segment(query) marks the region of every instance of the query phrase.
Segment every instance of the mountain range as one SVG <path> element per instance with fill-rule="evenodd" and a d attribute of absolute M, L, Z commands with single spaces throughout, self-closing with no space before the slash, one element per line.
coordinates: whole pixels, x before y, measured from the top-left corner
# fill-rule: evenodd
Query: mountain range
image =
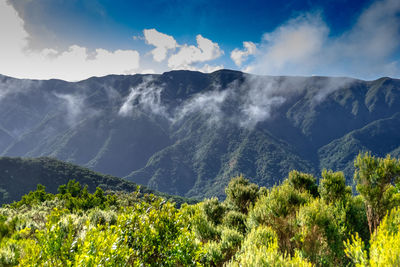
<path fill-rule="evenodd" d="M 214 196 L 224 197 L 224 188 L 232 177 L 241 173 L 252 181 L 264 186 L 271 186 L 283 180 L 291 169 L 312 173 L 317 176 L 322 169 L 344 170 L 347 181 L 352 183 L 354 157 L 361 151 L 369 151 L 381 157 L 389 153 L 396 157 L 400 157 L 400 80 L 388 78 L 366 81 L 342 77 L 306 77 L 260 76 L 229 70 L 221 70 L 208 74 L 189 71 L 173 71 L 160 74 L 112 75 L 101 77 L 94 77 L 78 82 L 69 82 L 58 80 L 33 80 L 17 79 L 0 75 L 0 155 L 11 157 L 51 157 L 83 166 L 96 171 L 123 178 L 166 193 L 198 198 Z"/>

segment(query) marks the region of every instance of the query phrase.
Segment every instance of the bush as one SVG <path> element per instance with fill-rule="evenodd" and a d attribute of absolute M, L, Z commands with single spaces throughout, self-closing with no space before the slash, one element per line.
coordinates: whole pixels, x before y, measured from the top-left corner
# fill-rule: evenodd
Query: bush
<path fill-rule="evenodd" d="M 332 172 L 331 170 L 327 171 L 328 170 L 323 170 L 322 175 L 322 179 L 320 180 L 320 184 L 318 189 L 320 194 L 321 198 L 328 203 L 334 203 L 338 201 L 345 201 L 351 197 L 352 192 L 350 187 L 345 185 L 345 178 L 343 172 Z"/>
<path fill-rule="evenodd" d="M 294 170 L 289 173 L 287 182 L 295 189 L 302 191 L 308 191 L 311 195 L 315 197 L 318 196 L 318 188 L 316 183 L 316 179 L 313 175 L 301 172 Z"/>
<path fill-rule="evenodd" d="M 227 212 L 223 219 L 223 225 L 226 227 L 234 229 L 242 233 L 243 235 L 246 231 L 246 224 L 245 226 L 246 218 L 247 218 L 245 214 L 235 211 L 232 210 L 232 211 Z"/>
<path fill-rule="evenodd" d="M 276 186 L 271 189 L 267 195 L 259 198 L 254 207 L 249 213 L 246 224 L 250 230 L 262 225 L 271 227 L 276 233 L 278 237 L 279 246 L 282 252 L 286 252 L 291 254 L 294 253 L 295 243 L 293 239 L 296 233 L 296 213 L 301 206 L 309 202 L 312 198 L 308 191 L 301 192 L 292 188 L 292 186 L 287 183 L 285 183 L 280 186 Z"/>
<path fill-rule="evenodd" d="M 203 211 L 207 217 L 207 221 L 212 221 L 215 225 L 220 224 L 225 213 L 225 208 L 218 200 L 218 198 L 210 198 L 212 199 L 207 199 L 203 201 L 202 205 Z"/>
<path fill-rule="evenodd" d="M 260 226 L 252 229 L 250 233 L 246 237 L 240 251 L 233 260 L 229 262 L 227 266 L 235 267 L 244 266 L 313 266 L 296 254 L 294 257 L 286 256 L 279 251 L 278 238 L 275 232 L 270 227 Z"/>
<path fill-rule="evenodd" d="M 252 183 L 247 179 L 246 180 L 241 174 L 240 176 L 233 178 L 228 185 L 225 190 L 226 196 L 226 202 L 234 207 L 234 208 L 243 213 L 247 213 L 249 209 L 255 202 L 259 194 L 258 195 L 259 188 L 256 184 Z"/>
<path fill-rule="evenodd" d="M 355 265 L 360 266 L 400 266 L 400 208 L 395 208 L 386 216 L 385 216 L 380 225 L 374 233 L 370 241 L 370 245 L 369 254 L 365 247 L 364 243 L 357 234 L 353 236 L 351 240 L 347 240 L 345 244 L 346 249 L 345 250 L 346 255 L 352 260 Z"/>
<path fill-rule="evenodd" d="M 336 211 L 334 206 L 326 204 L 326 203 L 318 198 L 308 205 L 304 206 L 299 209 L 297 220 L 300 227 L 297 239 L 299 242 L 298 248 L 304 256 L 317 265 L 322 266 L 341 266 L 345 265 L 342 259 L 345 259 L 343 242 L 345 239 L 345 235 L 344 230 L 339 223 L 337 211 Z"/>

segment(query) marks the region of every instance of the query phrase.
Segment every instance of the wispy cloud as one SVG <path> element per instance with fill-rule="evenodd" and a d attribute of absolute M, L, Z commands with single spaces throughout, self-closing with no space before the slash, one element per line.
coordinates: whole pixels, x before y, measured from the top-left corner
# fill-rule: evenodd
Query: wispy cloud
<path fill-rule="evenodd" d="M 162 115 L 168 118 L 169 116 L 166 111 L 165 106 L 161 102 L 161 94 L 163 87 L 154 84 L 152 76 L 145 76 L 143 82 L 136 86 L 131 89 L 129 95 L 125 99 L 119 110 L 119 115 L 124 116 L 129 116 L 134 109 L 137 108 L 144 111 L 158 115 Z"/>
<path fill-rule="evenodd" d="M 95 116 L 100 114 L 100 111 L 87 106 L 85 103 L 85 95 L 76 93 L 77 94 L 68 94 L 54 93 L 54 96 L 58 98 L 60 101 L 59 111 L 63 112 L 65 115 L 65 122 L 71 127 L 75 126 L 82 120 L 89 117 Z"/>
<path fill-rule="evenodd" d="M 255 56 L 255 60 L 246 67 L 246 71 L 271 75 L 292 74 L 300 74 L 305 75 L 309 74 L 318 63 L 318 54 L 322 51 L 324 42 L 328 33 L 328 29 L 322 20 L 319 14 L 308 14 L 291 20 L 278 28 L 273 32 L 264 34 L 261 43 L 258 48 Z"/>
<path fill-rule="evenodd" d="M 218 91 L 219 86 L 214 84 L 214 90 L 212 91 L 201 93 L 196 95 L 190 99 L 186 101 L 180 106 L 176 109 L 175 114 L 173 121 L 178 121 L 194 113 L 201 113 L 207 116 L 209 123 L 220 123 L 220 122 L 224 115 L 222 108 L 223 103 L 224 103 L 232 92 L 231 90 Z"/>
<path fill-rule="evenodd" d="M 40 85 L 41 81 L 37 81 L 37 82 L 29 80 L 23 80 L 5 79 L 4 81 L 0 81 L 0 104 L 7 96 L 31 92 L 29 91 L 34 90 Z"/>

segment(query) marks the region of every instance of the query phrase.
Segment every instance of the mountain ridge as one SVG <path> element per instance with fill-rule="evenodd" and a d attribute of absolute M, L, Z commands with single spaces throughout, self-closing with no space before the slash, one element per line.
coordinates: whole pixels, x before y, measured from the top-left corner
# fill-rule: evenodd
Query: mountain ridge
<path fill-rule="evenodd" d="M 371 81 L 342 77 L 257 76 L 237 71 L 221 70 L 208 74 L 189 71 L 174 71 L 161 74 L 112 75 L 90 78 L 72 83 L 59 80 L 23 80 L 0 77 L 0 155 L 30 157 L 50 156 L 150 186 L 160 191 L 191 197 L 217 196 L 224 197 L 223 189 L 231 177 L 241 173 L 263 186 L 271 186 L 283 180 L 292 168 L 318 175 L 322 168 L 334 168 L 338 166 L 349 166 L 357 146 L 355 139 L 342 139 L 348 134 L 377 121 L 387 119 L 400 111 L 400 80 L 385 77 Z M 396 153 L 397 146 L 389 151 L 378 151 L 379 141 L 370 132 L 373 128 L 366 128 L 365 139 L 378 145 L 368 147 L 380 157 L 385 153 Z M 352 179 L 352 167 L 344 168 L 348 180 Z M 350 146 L 349 150 L 332 153 L 345 145 Z M 392 144 L 397 143 L 395 135 L 389 134 Z M 400 127 L 395 124 L 390 131 L 395 133 Z M 339 163 L 341 158 L 349 159 L 344 163 Z"/>

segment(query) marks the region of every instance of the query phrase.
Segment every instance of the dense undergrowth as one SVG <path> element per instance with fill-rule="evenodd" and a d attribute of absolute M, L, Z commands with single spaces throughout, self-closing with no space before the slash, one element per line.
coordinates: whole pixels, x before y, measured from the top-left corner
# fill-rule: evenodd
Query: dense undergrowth
<path fill-rule="evenodd" d="M 175 204 L 154 195 L 141 193 L 139 188 L 131 193 L 97 190 L 93 193 L 88 192 L 87 188 L 72 180 L 66 185 L 60 186 L 57 194 L 46 193 L 44 186 L 38 185 L 37 190 L 26 195 L 18 202 L 3 206 L 0 210 L 0 266 L 225 266 L 400 266 L 400 191 L 397 185 L 400 180 L 400 160 L 388 157 L 376 158 L 367 153 L 359 155 L 355 161 L 355 170 L 354 180 L 358 194 L 353 194 L 351 187 L 346 186 L 343 172 L 323 171 L 318 184 L 316 178 L 311 175 L 295 171 L 290 172 L 287 179 L 281 184 L 269 189 L 260 187 L 241 176 L 233 178 L 225 190 L 227 199 L 220 201 L 216 198 L 207 199 L 194 205 L 184 204 L 178 208 Z"/>

